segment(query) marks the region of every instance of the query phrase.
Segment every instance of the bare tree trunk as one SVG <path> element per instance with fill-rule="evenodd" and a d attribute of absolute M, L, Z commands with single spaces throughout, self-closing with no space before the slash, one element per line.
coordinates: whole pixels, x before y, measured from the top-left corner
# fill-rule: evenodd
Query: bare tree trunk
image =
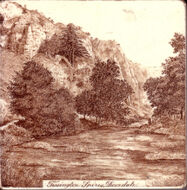
<path fill-rule="evenodd" d="M 180 118 L 182 121 L 183 117 L 183 108 L 181 106 L 181 111 L 180 112 L 181 118 Z"/>

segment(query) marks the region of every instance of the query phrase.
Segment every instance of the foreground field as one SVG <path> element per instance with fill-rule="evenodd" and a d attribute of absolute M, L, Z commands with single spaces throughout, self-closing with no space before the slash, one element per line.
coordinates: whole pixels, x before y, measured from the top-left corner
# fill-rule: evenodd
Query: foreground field
<path fill-rule="evenodd" d="M 136 128 L 121 128 L 103 127 L 100 129 L 95 129 L 73 136 L 57 136 L 25 143 L 13 147 L 3 153 L 2 164 L 2 185 L 5 186 L 24 187 L 29 186 L 38 187 L 42 186 L 42 180 L 58 179 L 61 180 L 66 179 L 89 180 L 105 180 L 109 179 L 114 180 L 126 180 L 130 179 L 137 180 L 146 180 L 146 186 L 180 186 L 184 184 L 185 180 L 185 156 L 184 139 L 174 139 L 162 134 L 151 133 L 142 133 Z"/>

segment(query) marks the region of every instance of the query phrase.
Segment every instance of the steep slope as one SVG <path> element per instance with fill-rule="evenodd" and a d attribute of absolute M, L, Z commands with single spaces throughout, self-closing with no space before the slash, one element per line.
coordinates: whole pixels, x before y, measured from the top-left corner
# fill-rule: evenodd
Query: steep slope
<path fill-rule="evenodd" d="M 5 47 L 10 50 L 16 53 L 21 54 L 25 54 L 26 56 L 31 57 L 35 55 L 42 41 L 47 38 L 47 39 L 51 37 L 51 36 L 58 28 L 62 27 L 61 25 L 55 28 L 53 22 L 43 16 L 36 11 L 30 11 L 24 8 L 18 4 L 14 2 L 2 2 L 1 4 L 1 8 L 0 10 L 2 15 L 4 16 L 5 20 L 3 24 L 3 27 L 7 29 L 5 41 L 6 46 Z"/>
<path fill-rule="evenodd" d="M 133 89 L 135 93 L 130 97 L 129 102 L 132 111 L 137 114 L 143 117 L 149 117 L 151 113 L 152 110 L 149 104 L 146 94 L 143 89 L 143 85 L 147 78 L 148 77 L 146 69 L 142 68 L 139 64 L 134 63 L 126 58 L 126 57 L 121 48 L 119 44 L 118 44 L 114 41 L 104 41 L 96 39 L 92 40 L 92 44 L 95 56 L 100 58 L 101 60 L 105 61 L 108 59 L 113 59 L 119 64 L 121 71 L 122 77 L 127 80 L 127 81 L 131 86 Z"/>
<path fill-rule="evenodd" d="M 141 68 L 140 65 L 134 63 L 127 59 L 122 50 L 119 44 L 114 41 L 104 41 L 97 39 L 93 39 L 89 34 L 82 31 L 81 28 L 76 26 L 76 31 L 78 36 L 83 42 L 84 47 L 86 48 L 90 56 L 89 58 L 76 58 L 74 68 L 70 66 L 64 56 L 51 57 L 50 55 L 39 54 L 38 51 L 44 40 L 49 40 L 54 34 L 61 35 L 65 29 L 67 27 L 61 23 L 56 23 L 36 11 L 28 10 L 25 8 L 14 2 L 5 2 L 0 3 L 0 13 L 4 16 L 4 21 L 0 28 L 1 35 L 0 42 L 3 50 L 1 53 L 2 60 L 1 61 L 1 68 L 5 64 L 7 69 L 1 69 L 1 84 L 6 87 L 11 79 L 14 72 L 20 69 L 23 62 L 31 59 L 43 65 L 51 71 L 56 81 L 56 87 L 64 86 L 70 89 L 70 90 L 74 96 L 82 92 L 82 90 L 90 88 L 89 77 L 91 75 L 94 64 L 96 58 L 105 61 L 108 59 L 114 59 L 119 65 L 121 72 L 121 78 L 125 78 L 132 87 L 135 93 L 129 98 L 129 106 L 133 114 L 144 117 L 149 117 L 152 110 L 150 106 L 145 93 L 143 90 L 143 84 L 147 78 L 146 70 Z M 10 66 L 7 65 L 12 65 L 11 72 L 9 70 Z M 11 56 L 7 55 L 10 53 Z"/>

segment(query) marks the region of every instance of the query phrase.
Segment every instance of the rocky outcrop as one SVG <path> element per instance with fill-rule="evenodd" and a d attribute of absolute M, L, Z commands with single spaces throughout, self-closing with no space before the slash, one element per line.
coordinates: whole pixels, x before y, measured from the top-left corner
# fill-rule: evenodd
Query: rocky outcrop
<path fill-rule="evenodd" d="M 0 68 L 0 72 L 7 77 L 1 77 L 0 82 L 3 82 L 4 86 L 7 86 L 8 82 L 13 78 L 14 73 L 22 68 L 22 63 L 31 59 L 43 65 L 51 71 L 55 79 L 56 87 L 63 86 L 69 88 L 73 95 L 75 96 L 84 90 L 90 88 L 89 79 L 96 59 L 98 58 L 103 61 L 110 59 L 115 60 L 119 65 L 121 73 L 120 77 L 126 79 L 127 81 L 132 87 L 135 93 L 129 98 L 129 106 L 134 114 L 143 117 L 149 117 L 152 111 L 143 88 L 143 84 L 147 78 L 147 73 L 145 69 L 141 68 L 141 66 L 127 59 L 120 46 L 114 41 L 103 41 L 98 39 L 94 39 L 87 33 L 83 32 L 81 28 L 77 26 L 77 34 L 82 41 L 90 56 L 89 58 L 75 58 L 75 65 L 73 68 L 68 63 L 65 57 L 61 56 L 52 57 L 47 55 L 37 53 L 44 40 L 50 39 L 54 34 L 61 35 L 66 27 L 63 23 L 54 23 L 52 20 L 47 18 L 43 15 L 33 10 L 28 10 L 17 3 L 13 2 L 5 2 L 0 3 L 0 12 L 4 19 L 3 23 L 1 25 L 1 38 L 0 42 L 2 47 L 1 60 L 4 66 L 8 70 Z M 6 66 L 11 64 L 11 67 Z"/>
<path fill-rule="evenodd" d="M 42 41 L 47 38 L 47 39 L 51 37 L 52 33 L 53 34 L 57 27 L 54 27 L 54 26 L 53 22 L 43 16 L 36 11 L 30 11 L 24 8 L 18 4 L 14 2 L 10 3 L 11 2 L 5 2 L 1 3 L 1 14 L 3 15 L 5 19 L 3 23 L 3 27 L 9 30 L 7 31 L 6 36 L 6 48 L 16 53 L 23 54 L 24 54 L 29 57 L 33 57 L 37 52 L 39 47 L 40 47 Z"/>

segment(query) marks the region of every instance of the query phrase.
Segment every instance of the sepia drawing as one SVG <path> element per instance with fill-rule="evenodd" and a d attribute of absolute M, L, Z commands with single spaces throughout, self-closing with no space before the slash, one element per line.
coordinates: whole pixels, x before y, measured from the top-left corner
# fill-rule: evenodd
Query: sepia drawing
<path fill-rule="evenodd" d="M 185 4 L 181 1 L 58 1 L 35 1 L 17 0 L 17 1 L 0 1 L 0 132 L 1 164 L 0 171 L 2 188 L 56 187 L 65 188 L 94 188 L 173 187 L 182 187 L 186 186 L 185 123 L 185 54 L 186 50 L 185 41 Z"/>

